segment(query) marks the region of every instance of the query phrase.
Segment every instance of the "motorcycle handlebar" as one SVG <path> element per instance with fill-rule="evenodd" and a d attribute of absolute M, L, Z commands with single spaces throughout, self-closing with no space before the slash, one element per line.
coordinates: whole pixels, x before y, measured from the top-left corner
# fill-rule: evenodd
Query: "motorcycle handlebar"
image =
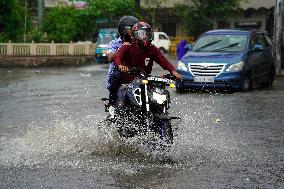
<path fill-rule="evenodd" d="M 131 74 L 139 74 L 140 72 L 141 71 L 137 68 L 135 67 L 133 67 L 129 69 L 128 73 Z"/>
<path fill-rule="evenodd" d="M 164 75 L 161 77 L 172 80 L 176 80 L 177 79 L 176 76 L 175 76 L 171 74 L 168 74 Z"/>
<path fill-rule="evenodd" d="M 129 74 L 138 75 L 140 75 L 141 77 L 145 77 L 149 75 L 147 74 L 143 71 L 136 67 L 132 67 L 132 69 L 131 67 L 127 73 Z"/>
<path fill-rule="evenodd" d="M 143 77 L 145 77 L 149 76 L 149 75 L 142 71 L 138 68 L 137 67 L 133 67 L 129 69 L 128 73 L 131 74 L 135 75 L 139 75 Z M 177 79 L 176 76 L 175 76 L 171 74 L 165 74 L 167 75 L 162 75 L 162 78 L 170 79 L 171 80 L 175 80 Z"/>

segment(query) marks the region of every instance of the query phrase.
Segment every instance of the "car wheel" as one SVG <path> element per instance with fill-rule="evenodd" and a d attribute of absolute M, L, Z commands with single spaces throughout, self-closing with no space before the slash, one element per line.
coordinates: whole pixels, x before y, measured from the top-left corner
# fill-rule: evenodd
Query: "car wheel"
<path fill-rule="evenodd" d="M 252 83 L 250 77 L 247 75 L 244 80 L 242 85 L 242 89 L 241 87 L 242 91 L 246 92 L 251 90 L 252 88 Z"/>

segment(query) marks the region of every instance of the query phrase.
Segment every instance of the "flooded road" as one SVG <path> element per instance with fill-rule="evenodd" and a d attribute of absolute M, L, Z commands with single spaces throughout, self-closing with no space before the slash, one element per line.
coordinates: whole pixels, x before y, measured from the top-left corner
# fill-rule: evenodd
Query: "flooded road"
<path fill-rule="evenodd" d="M 108 68 L 104 65 L 92 65 L 83 67 L 65 68 L 13 69 L 0 69 L 0 188 L 177 188 L 181 189 L 196 188 L 284 188 L 284 95 L 283 78 L 276 81 L 274 90 L 256 90 L 246 93 L 204 93 L 196 92 L 178 94 L 172 89 L 172 99 L 171 112 L 173 116 L 182 116 L 181 124 L 176 123 L 174 145 L 168 156 L 173 160 L 169 162 L 162 161 L 158 153 L 150 150 L 143 144 L 143 138 L 137 138 L 126 140 L 120 139 L 112 128 L 108 128 L 101 122 L 106 115 L 103 111 L 103 106 L 100 99 L 108 94 L 104 88 L 104 78 Z M 160 68 L 155 68 L 153 73 L 162 73 Z"/>

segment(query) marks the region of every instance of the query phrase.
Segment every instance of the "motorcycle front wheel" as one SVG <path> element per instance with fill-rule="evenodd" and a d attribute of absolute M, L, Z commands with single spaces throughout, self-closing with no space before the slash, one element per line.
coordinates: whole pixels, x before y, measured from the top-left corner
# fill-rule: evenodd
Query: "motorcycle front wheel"
<path fill-rule="evenodd" d="M 158 120 L 158 132 L 161 139 L 167 144 L 173 144 L 173 135 L 171 123 L 171 120 Z"/>

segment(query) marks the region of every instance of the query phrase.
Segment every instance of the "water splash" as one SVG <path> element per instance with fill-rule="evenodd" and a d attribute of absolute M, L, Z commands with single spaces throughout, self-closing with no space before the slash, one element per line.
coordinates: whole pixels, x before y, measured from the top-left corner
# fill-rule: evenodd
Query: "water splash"
<path fill-rule="evenodd" d="M 2 136 L 0 142 L 0 167 L 25 167 L 32 168 L 36 167 L 65 168 L 95 170 L 115 170 L 132 172 L 142 166 L 145 166 L 145 164 L 153 166 L 157 160 L 158 154 L 154 151 L 149 150 L 145 144 L 148 136 L 139 136 L 129 139 L 124 139 L 119 137 L 115 127 L 104 123 L 102 115 L 93 115 L 80 120 L 61 118 L 57 118 L 51 121 L 44 120 L 42 123 L 34 122 L 28 125 L 25 130 L 21 131 L 19 135 L 13 136 Z M 133 163 L 138 165 L 133 167 Z"/>

